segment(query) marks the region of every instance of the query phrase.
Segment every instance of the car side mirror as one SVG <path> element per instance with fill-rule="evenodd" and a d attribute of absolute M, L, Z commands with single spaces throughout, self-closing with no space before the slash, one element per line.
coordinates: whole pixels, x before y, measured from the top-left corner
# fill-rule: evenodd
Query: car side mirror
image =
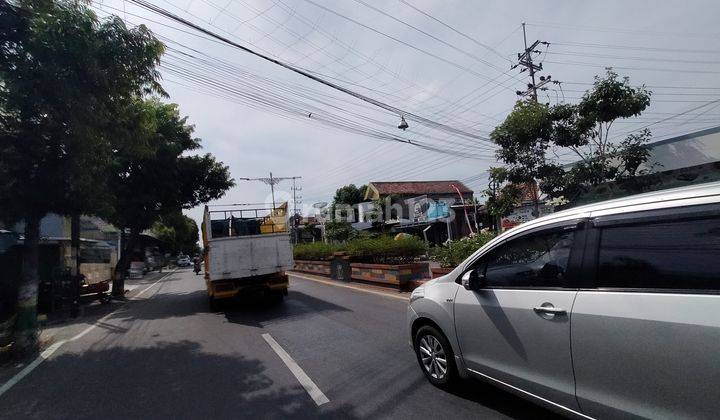
<path fill-rule="evenodd" d="M 476 269 L 472 269 L 464 273 L 461 278 L 461 285 L 467 290 L 478 290 L 485 286 L 485 274 L 480 275 Z"/>

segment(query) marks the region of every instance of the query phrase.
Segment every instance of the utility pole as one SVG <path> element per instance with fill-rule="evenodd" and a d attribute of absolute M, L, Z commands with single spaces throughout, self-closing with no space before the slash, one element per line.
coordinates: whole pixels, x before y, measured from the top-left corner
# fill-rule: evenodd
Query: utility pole
<path fill-rule="evenodd" d="M 294 243 L 299 243 L 299 229 L 298 220 L 299 214 L 298 209 L 298 205 L 302 203 L 302 197 L 297 195 L 297 191 L 302 191 L 302 187 L 298 187 L 296 184 L 296 180 L 300 177 L 293 177 L 293 188 L 292 186 L 293 194 L 293 210 L 292 223 L 293 231 Z"/>
<path fill-rule="evenodd" d="M 518 62 L 511 67 L 511 69 L 522 67 L 520 73 L 528 71 L 530 78 L 530 83 L 528 83 L 526 91 L 516 91 L 517 96 L 525 97 L 536 103 L 538 102 L 538 90 L 543 91 L 548 91 L 546 86 L 549 82 L 560 86 L 561 82 L 553 80 L 551 75 L 545 76 L 539 76 L 539 82 L 536 82 L 536 73 L 543 70 L 542 63 L 535 64 L 533 61 L 533 54 L 541 54 L 540 50 L 536 49 L 540 44 L 549 47 L 549 42 L 536 40 L 528 47 L 527 41 L 526 26 L 525 22 L 522 23 L 524 46 L 524 52 L 518 54 Z M 534 204 L 533 217 L 539 217 L 539 200 L 536 180 L 533 180 L 532 185 L 528 185 L 533 191 L 533 200 Z"/>
<path fill-rule="evenodd" d="M 500 185 L 499 181 L 498 181 L 491 176 L 489 181 L 488 188 L 490 192 L 490 197 L 496 204 L 497 195 Z M 499 215 L 491 214 L 492 219 L 493 229 L 497 235 L 501 230 L 501 216 Z"/>
<path fill-rule="evenodd" d="M 302 189 L 296 186 L 296 180 L 303 178 L 299 176 L 287 177 L 274 177 L 271 171 L 269 174 L 269 178 L 238 178 L 239 180 L 250 181 L 260 181 L 270 186 L 271 192 L 273 210 L 276 210 L 274 190 L 275 185 L 285 180 L 292 180 L 293 184 L 292 191 L 293 189 L 293 207 L 291 220 L 293 232 L 293 237 L 296 244 L 298 239 L 297 224 L 297 209 L 298 199 L 297 192 Z"/>
<path fill-rule="evenodd" d="M 244 177 L 238 178 L 239 180 L 250 181 L 259 181 L 264 183 L 270 186 L 271 190 L 272 204 L 272 208 L 275 209 L 275 205 L 274 186 L 280 182 L 286 180 L 293 180 L 302 178 L 298 176 L 294 177 L 274 177 L 271 171 L 269 178 L 248 178 Z"/>
<path fill-rule="evenodd" d="M 528 47 L 527 43 L 526 26 L 524 22 L 522 22 L 524 46 L 524 52 L 518 54 L 518 62 L 511 67 L 511 69 L 522 67 L 520 73 L 528 71 L 530 78 L 530 83 L 528 83 L 526 91 L 515 91 L 518 96 L 527 97 L 538 103 L 538 97 L 537 90 L 545 91 L 548 88 L 543 86 L 549 83 L 560 84 L 560 82 L 552 80 L 552 75 L 538 77 L 540 82 L 536 82 L 536 73 L 543 70 L 542 63 L 536 64 L 533 61 L 533 54 L 539 54 L 542 52 L 536 49 L 540 45 L 550 46 L 550 44 L 545 41 L 536 40 Z"/>

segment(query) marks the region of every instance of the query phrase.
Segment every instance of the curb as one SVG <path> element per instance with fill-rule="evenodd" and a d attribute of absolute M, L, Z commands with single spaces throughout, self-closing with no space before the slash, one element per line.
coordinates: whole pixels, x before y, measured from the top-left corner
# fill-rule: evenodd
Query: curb
<path fill-rule="evenodd" d="M 404 292 L 389 293 L 381 290 L 372 289 L 366 286 L 359 286 L 358 283 L 353 284 L 343 283 L 327 278 L 293 271 L 288 271 L 287 274 L 291 276 L 332 286 L 350 289 L 361 292 L 378 295 L 408 302 L 409 300 L 410 293 Z"/>

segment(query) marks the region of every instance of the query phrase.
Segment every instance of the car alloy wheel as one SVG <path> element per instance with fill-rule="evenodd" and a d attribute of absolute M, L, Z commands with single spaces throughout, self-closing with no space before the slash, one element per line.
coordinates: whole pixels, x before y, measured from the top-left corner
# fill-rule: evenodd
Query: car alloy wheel
<path fill-rule="evenodd" d="M 442 381 L 448 373 L 448 365 L 447 354 L 439 340 L 435 337 L 433 335 L 427 334 L 420 339 L 419 346 L 420 356 L 422 364 L 428 375 L 437 380 Z"/>
<path fill-rule="evenodd" d="M 443 389 L 452 389 L 458 381 L 459 377 L 455 363 L 453 352 L 449 342 L 443 333 L 437 328 L 431 325 L 424 325 L 419 328 L 415 334 L 414 343 L 414 348 L 418 362 L 423 373 L 432 384 Z"/>

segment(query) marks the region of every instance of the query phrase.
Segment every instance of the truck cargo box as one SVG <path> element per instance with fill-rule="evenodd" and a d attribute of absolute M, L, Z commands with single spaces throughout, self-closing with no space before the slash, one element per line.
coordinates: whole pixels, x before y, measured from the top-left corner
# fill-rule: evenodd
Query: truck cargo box
<path fill-rule="evenodd" d="M 253 276 L 257 276 L 286 271 L 292 269 L 293 261 L 292 250 L 289 233 L 269 233 L 256 235 L 224 237 L 210 240 L 207 247 L 208 257 L 208 274 L 211 280 L 235 279 Z"/>
<path fill-rule="evenodd" d="M 243 281 L 253 284 L 265 276 L 282 275 L 293 267 L 293 257 L 287 220 L 287 202 L 275 208 L 261 209 L 231 206 L 213 211 L 206 207 L 202 226 L 203 242 L 205 249 L 205 277 L 208 282 L 219 282 L 233 280 L 234 289 L 242 288 Z M 273 283 L 273 287 L 278 288 L 277 284 Z"/>

